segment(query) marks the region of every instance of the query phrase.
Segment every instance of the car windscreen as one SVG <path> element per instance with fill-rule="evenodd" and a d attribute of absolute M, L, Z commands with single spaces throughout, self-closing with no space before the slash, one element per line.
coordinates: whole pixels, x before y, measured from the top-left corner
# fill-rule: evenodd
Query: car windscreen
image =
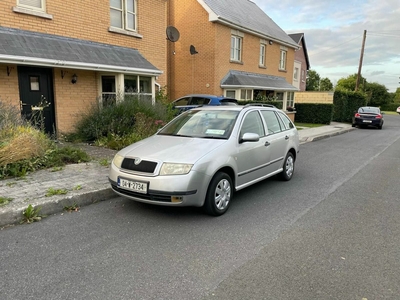
<path fill-rule="evenodd" d="M 358 112 L 361 113 L 370 113 L 379 114 L 380 112 L 379 108 L 373 107 L 362 107 L 360 108 L 359 108 Z"/>
<path fill-rule="evenodd" d="M 159 131 L 158 135 L 182 136 L 189 137 L 211 138 L 228 139 L 231 133 L 238 115 L 240 111 L 200 110 L 193 109 L 180 115 L 174 119 Z"/>

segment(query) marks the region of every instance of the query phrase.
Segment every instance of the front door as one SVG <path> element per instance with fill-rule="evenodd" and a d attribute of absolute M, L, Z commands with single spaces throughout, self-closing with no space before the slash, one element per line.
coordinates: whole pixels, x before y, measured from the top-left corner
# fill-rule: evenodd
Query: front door
<path fill-rule="evenodd" d="M 52 69 L 48 68 L 32 67 L 18 66 L 18 73 L 20 98 L 21 112 L 22 116 L 31 122 L 35 126 L 49 134 L 56 134 L 55 121 L 52 73 Z"/>

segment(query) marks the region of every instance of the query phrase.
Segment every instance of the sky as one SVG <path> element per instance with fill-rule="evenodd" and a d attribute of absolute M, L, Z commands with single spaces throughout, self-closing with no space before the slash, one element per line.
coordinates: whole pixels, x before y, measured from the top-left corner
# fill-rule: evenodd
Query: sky
<path fill-rule="evenodd" d="M 304 33 L 311 69 L 317 72 L 321 78 L 329 78 L 335 86 L 339 78 L 345 78 L 350 75 L 358 73 L 364 32 L 366 30 L 365 48 L 362 63 L 361 75 L 369 82 L 374 82 L 385 85 L 389 92 L 395 92 L 400 85 L 400 0 L 366 0 L 362 1 L 356 0 L 282 0 L 278 1 L 268 0 L 252 0 L 281 28 L 287 33 Z"/>

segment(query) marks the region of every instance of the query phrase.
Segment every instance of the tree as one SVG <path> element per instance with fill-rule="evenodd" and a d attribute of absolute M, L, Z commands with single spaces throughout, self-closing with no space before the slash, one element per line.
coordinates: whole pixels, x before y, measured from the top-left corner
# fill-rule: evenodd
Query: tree
<path fill-rule="evenodd" d="M 321 91 L 332 91 L 333 89 L 333 85 L 329 78 L 323 78 L 320 80 L 319 89 Z"/>
<path fill-rule="evenodd" d="M 307 73 L 306 86 L 306 91 L 317 91 L 319 90 L 320 76 L 316 71 L 310 69 Z"/>
<path fill-rule="evenodd" d="M 391 99 L 389 93 L 387 89 L 384 85 L 377 83 L 373 82 L 375 83 L 369 83 L 365 86 L 366 94 L 367 92 L 368 105 L 375 106 L 380 106 L 389 103 Z"/>
<path fill-rule="evenodd" d="M 394 94 L 394 102 L 400 102 L 400 88 L 397 88 L 395 93 Z"/>
<path fill-rule="evenodd" d="M 349 91 L 355 91 L 355 89 L 357 78 L 357 74 L 352 74 L 354 75 L 350 75 L 346 78 L 342 78 L 338 80 L 336 88 L 337 88 Z M 360 76 L 359 87 L 358 91 L 365 91 L 365 87 L 367 83 L 366 79 L 364 77 Z"/>

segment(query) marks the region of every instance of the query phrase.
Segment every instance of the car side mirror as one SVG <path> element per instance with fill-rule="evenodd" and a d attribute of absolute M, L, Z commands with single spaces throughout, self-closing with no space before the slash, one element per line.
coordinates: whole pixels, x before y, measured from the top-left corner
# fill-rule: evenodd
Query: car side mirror
<path fill-rule="evenodd" d="M 255 142 L 259 141 L 260 137 L 258 134 L 254 133 L 244 133 L 242 138 L 240 139 L 240 143 L 249 142 Z"/>

